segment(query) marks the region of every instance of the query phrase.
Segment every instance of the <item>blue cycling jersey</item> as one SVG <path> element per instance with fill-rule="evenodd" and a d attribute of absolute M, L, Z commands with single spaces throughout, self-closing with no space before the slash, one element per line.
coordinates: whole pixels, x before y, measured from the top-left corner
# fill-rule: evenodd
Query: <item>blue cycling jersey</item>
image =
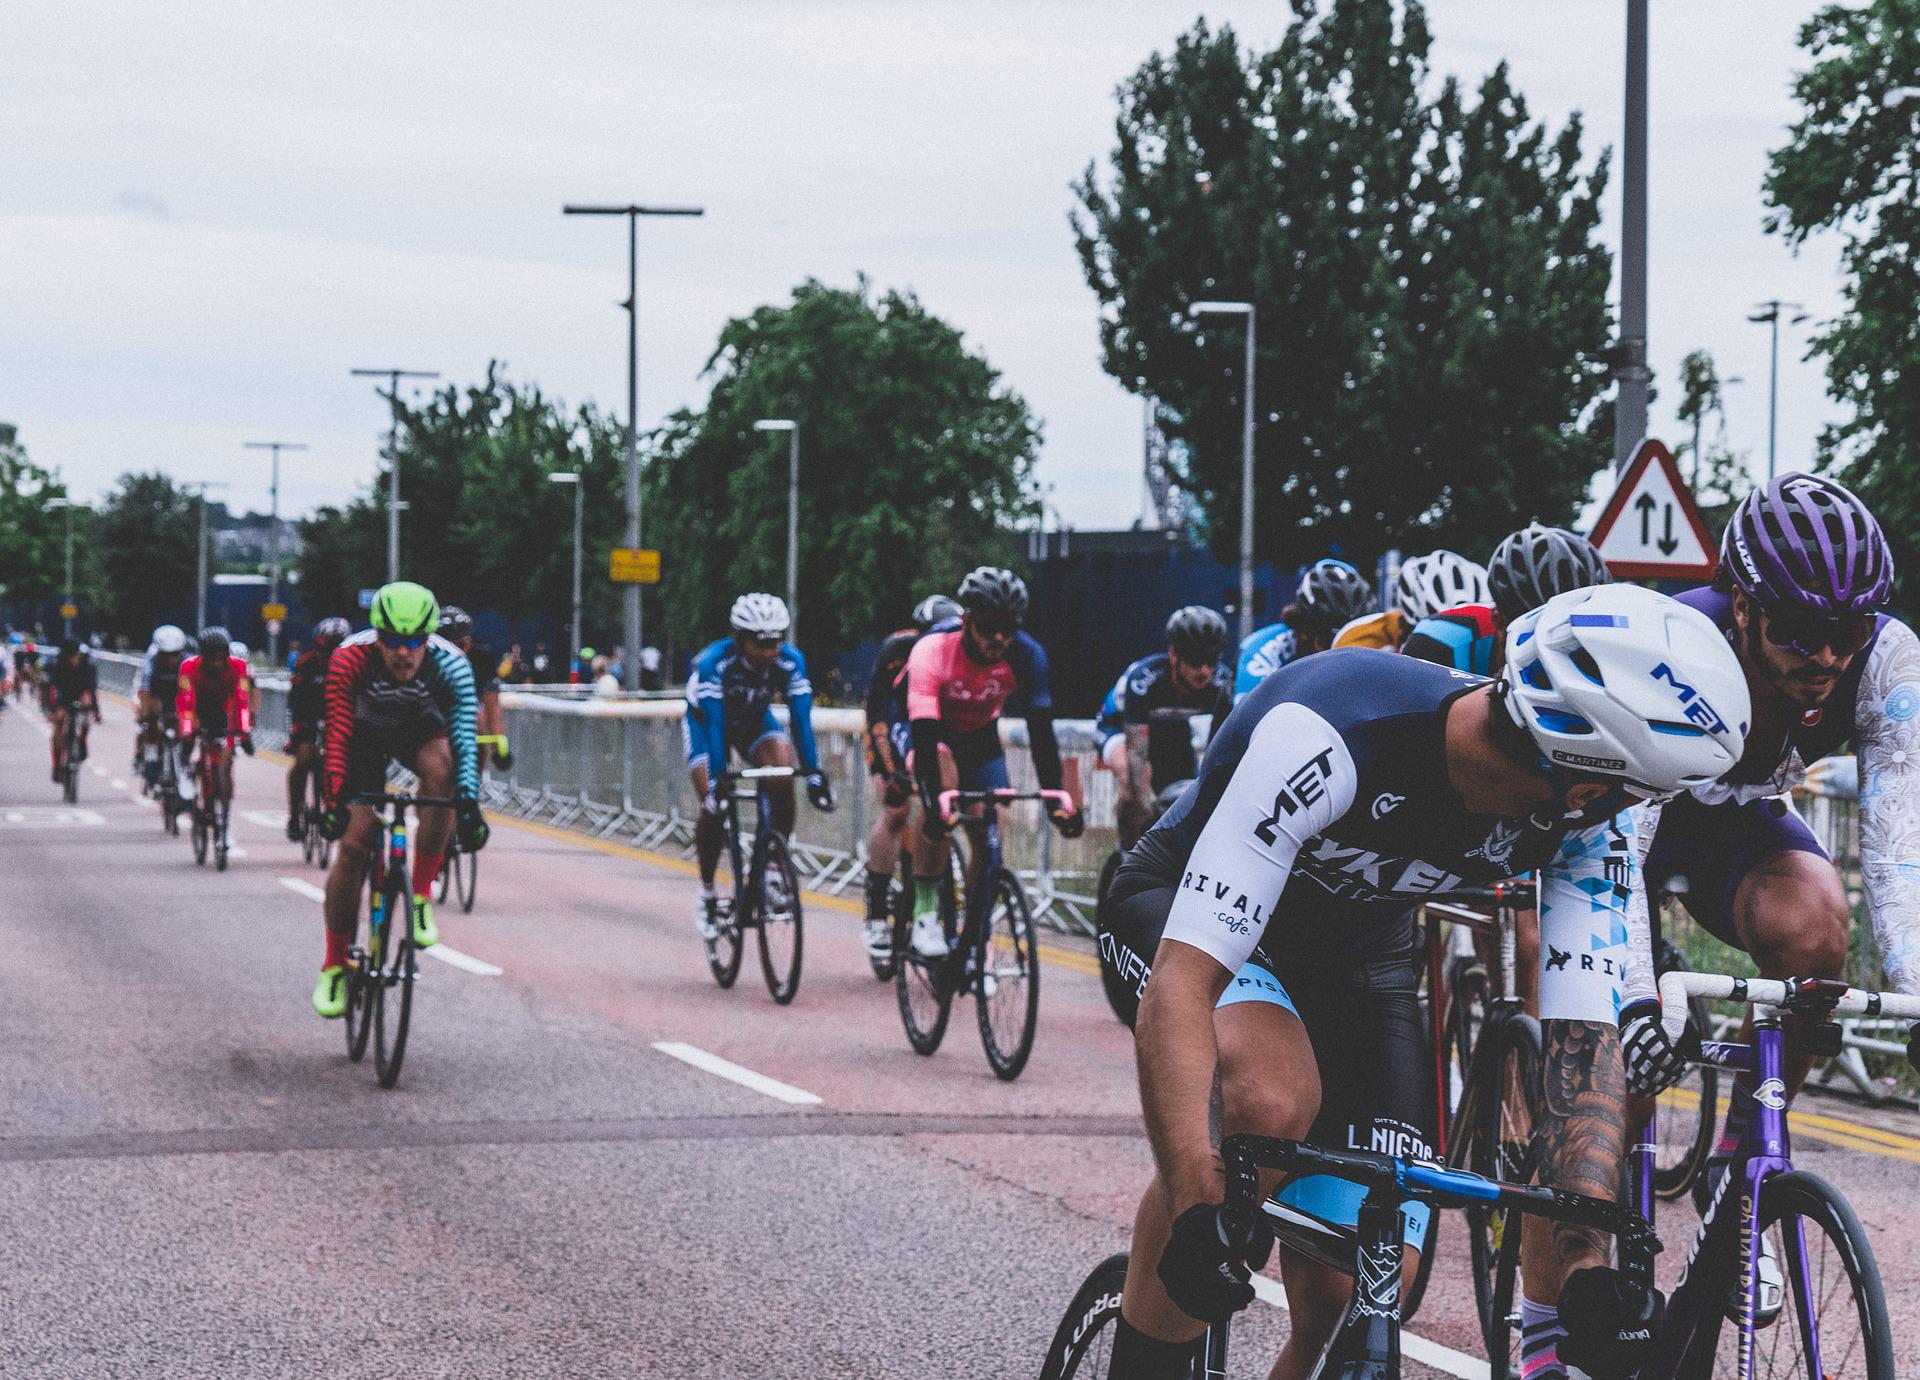
<path fill-rule="evenodd" d="M 1290 626 L 1281 621 L 1253 631 L 1240 645 L 1233 681 L 1233 699 L 1236 704 L 1267 676 L 1295 659 L 1298 654 L 1297 636 Z"/>
<path fill-rule="evenodd" d="M 712 771 L 724 770 L 729 746 L 743 750 L 756 738 L 775 726 L 770 707 L 776 698 L 786 699 L 790 727 L 803 771 L 817 771 L 817 750 L 811 722 L 812 691 L 804 658 L 797 648 L 785 644 L 764 670 L 755 670 L 730 636 L 713 642 L 695 657 L 687 684 L 688 734 L 695 764 L 703 758 Z"/>
<path fill-rule="evenodd" d="M 1097 747 L 1104 750 L 1108 742 L 1122 733 L 1124 725 L 1123 717 L 1127 682 L 1132 666 L 1122 672 L 1103 700 L 1095 724 Z"/>

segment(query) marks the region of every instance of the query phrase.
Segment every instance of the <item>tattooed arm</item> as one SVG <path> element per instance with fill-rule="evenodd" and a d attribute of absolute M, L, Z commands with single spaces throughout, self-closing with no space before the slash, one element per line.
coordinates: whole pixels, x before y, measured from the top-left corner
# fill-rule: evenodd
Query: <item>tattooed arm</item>
<path fill-rule="evenodd" d="M 1888 621 L 1876 642 L 1860 684 L 1856 710 L 1862 879 L 1887 979 L 1899 992 L 1920 993 L 1920 640 L 1904 623 Z"/>
<path fill-rule="evenodd" d="M 1129 847 L 1145 831 L 1153 792 L 1149 751 L 1150 731 L 1146 725 L 1128 722 L 1124 728 L 1125 752 L 1125 780 L 1118 807 L 1118 823 L 1123 845 Z"/>
<path fill-rule="evenodd" d="M 1615 1198 L 1620 1190 L 1625 1142 L 1626 1088 L 1618 1031 L 1612 1021 L 1546 1020 L 1542 1022 L 1543 1094 L 1537 1131 L 1543 1183 L 1562 1190 L 1603 1198 Z M 1552 1223 L 1552 1261 L 1529 1262 L 1528 1285 L 1547 1284 L 1546 1297 L 1556 1298 L 1566 1276 L 1577 1269 L 1608 1264 L 1611 1239 L 1604 1233 L 1566 1223 Z"/>

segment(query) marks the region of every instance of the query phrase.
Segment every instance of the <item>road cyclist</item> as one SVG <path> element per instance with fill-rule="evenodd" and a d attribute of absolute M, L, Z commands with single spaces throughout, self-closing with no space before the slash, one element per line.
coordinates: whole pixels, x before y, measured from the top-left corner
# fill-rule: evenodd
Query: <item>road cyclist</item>
<path fill-rule="evenodd" d="M 88 754 L 88 733 L 91 724 L 101 721 L 97 666 L 87 649 L 74 637 L 62 639 L 52 665 L 44 673 L 44 685 L 52 727 L 52 781 L 64 785 L 69 804 L 76 798 L 78 771 Z"/>
<path fill-rule="evenodd" d="M 175 701 L 182 756 L 191 764 L 198 753 L 198 767 L 181 779 L 182 797 L 193 813 L 192 838 L 196 862 L 204 862 L 210 847 L 218 870 L 224 870 L 230 846 L 229 826 L 233 790 L 232 757 L 236 744 L 249 755 L 253 754 L 251 681 L 244 662 L 234 654 L 227 629 L 216 625 L 203 628 L 196 639 L 196 653 L 181 664 Z"/>
<path fill-rule="evenodd" d="M 1237 703 L 1263 678 L 1298 657 L 1329 649 L 1341 628 L 1374 612 L 1378 605 L 1372 585 L 1351 563 L 1329 557 L 1315 561 L 1304 573 L 1296 596 L 1282 611 L 1279 621 L 1256 630 L 1239 644 L 1233 683 L 1233 699 Z"/>
<path fill-rule="evenodd" d="M 1229 639 L 1225 619 L 1214 609 L 1193 605 L 1175 610 L 1165 625 L 1166 649 L 1130 662 L 1111 692 L 1095 731 L 1101 758 L 1119 780 L 1116 814 L 1121 849 L 1129 848 L 1151 821 L 1157 791 L 1193 777 L 1197 763 L 1191 719 L 1199 714 L 1209 717 L 1208 733 L 1217 728 L 1231 708 L 1233 672 L 1222 660 Z"/>
<path fill-rule="evenodd" d="M 505 733 L 501 698 L 500 658 L 491 648 L 476 640 L 472 617 L 462 608 L 450 605 L 443 608 L 439 634 L 459 649 L 469 662 L 477 698 L 477 737 L 483 770 L 489 763 L 503 771 L 512 768 L 510 744 Z"/>
<path fill-rule="evenodd" d="M 136 737 L 133 768 L 145 793 L 152 795 L 160 786 L 167 732 L 176 723 L 176 703 L 180 669 L 186 657 L 189 640 L 182 628 L 170 623 L 155 627 L 134 678 Z"/>
<path fill-rule="evenodd" d="M 285 749 L 291 759 L 287 774 L 288 819 L 285 832 L 289 841 L 301 842 L 308 828 L 309 794 L 318 802 L 318 732 L 325 711 L 324 693 L 327 670 L 335 650 L 353 631 L 345 618 L 334 616 L 319 620 L 311 629 L 312 646 L 299 654 L 291 667 L 287 694 L 288 732 Z"/>
<path fill-rule="evenodd" d="M 1333 638 L 1334 648 L 1370 648 L 1396 651 L 1416 624 L 1440 610 L 1471 604 L 1485 604 L 1489 597 L 1486 568 L 1449 550 L 1441 549 L 1405 561 L 1399 568 L 1393 591 L 1393 607 L 1357 618 L 1340 629 Z"/>

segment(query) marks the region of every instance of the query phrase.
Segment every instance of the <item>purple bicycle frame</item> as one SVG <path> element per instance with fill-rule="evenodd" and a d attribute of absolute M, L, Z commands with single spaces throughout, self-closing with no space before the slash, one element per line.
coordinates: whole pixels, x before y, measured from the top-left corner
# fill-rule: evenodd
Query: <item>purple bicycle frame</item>
<path fill-rule="evenodd" d="M 1783 1075 L 1785 1037 L 1777 1018 L 1754 1020 L 1753 1043 L 1704 1041 L 1701 1063 L 1750 1075 L 1756 1087 L 1754 1116 L 1708 1208 L 1656 1338 L 1653 1357 L 1639 1374 L 1650 1378 L 1710 1372 L 1726 1299 L 1714 1286 L 1713 1252 L 1725 1249 L 1732 1232 L 1740 1232 L 1738 1261 L 1746 1285 L 1741 1309 L 1738 1375 L 1752 1375 L 1761 1241 L 1757 1212 L 1762 1184 L 1793 1169 L 1786 1113 L 1786 1086 Z M 1785 1284 L 1796 1302 L 1806 1357 L 1819 1369 L 1818 1323 L 1812 1313 L 1804 1232 L 1796 1217 L 1783 1237 Z M 1629 1171 L 1637 1208 L 1650 1223 L 1655 1220 L 1654 1165 L 1658 1111 L 1656 1107 L 1629 1153 Z M 1726 1216 L 1733 1186 L 1739 1193 L 1731 1222 Z"/>

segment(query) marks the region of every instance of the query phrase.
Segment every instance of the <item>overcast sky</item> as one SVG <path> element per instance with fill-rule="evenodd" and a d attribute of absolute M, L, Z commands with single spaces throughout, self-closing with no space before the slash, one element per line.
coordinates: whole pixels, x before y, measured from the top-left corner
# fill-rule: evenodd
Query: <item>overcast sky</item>
<path fill-rule="evenodd" d="M 1099 369 L 1095 302 L 1080 275 L 1068 228 L 1069 180 L 1112 147 L 1113 86 L 1194 18 L 1190 7 L 1133 0 L 932 0 L 559 4 L 235 4 L 92 6 L 14 0 L 0 26 L 0 419 L 17 424 L 32 456 L 93 498 L 130 467 L 227 482 L 234 507 L 266 507 L 267 462 L 240 443 L 282 438 L 312 445 L 285 465 L 283 511 L 343 500 L 372 477 L 386 409 L 350 367 L 400 365 L 473 380 L 492 357 L 561 398 L 625 409 L 624 226 L 560 216 L 563 201 L 703 204 L 706 218 L 641 224 L 641 418 L 647 424 L 705 394 L 699 371 L 724 320 L 785 296 L 804 277 L 912 288 L 984 353 L 1044 419 L 1041 478 L 1075 526 L 1124 526 L 1138 514 L 1139 405 Z M 1760 229 L 1764 161 L 1790 121 L 1795 32 L 1811 4 L 1653 6 L 1651 353 L 1661 389 L 1654 429 L 1672 439 L 1678 359 L 1701 345 L 1746 383 L 1730 390 L 1731 439 L 1765 466 L 1767 338 L 1744 318 L 1757 299 L 1779 295 L 1829 316 L 1840 307 L 1831 245 L 1795 257 Z M 1614 0 L 1430 0 L 1436 69 L 1473 81 L 1504 56 L 1538 117 L 1585 112 L 1591 148 L 1620 139 L 1624 5 Z M 1781 466 L 1802 466 L 1833 408 L 1797 334 L 1783 339 L 1780 394 Z M 1286 5 L 1236 2 L 1204 10 L 1264 47 L 1282 31 Z M 1611 189 L 1606 238 L 1618 240 L 1617 197 Z"/>

